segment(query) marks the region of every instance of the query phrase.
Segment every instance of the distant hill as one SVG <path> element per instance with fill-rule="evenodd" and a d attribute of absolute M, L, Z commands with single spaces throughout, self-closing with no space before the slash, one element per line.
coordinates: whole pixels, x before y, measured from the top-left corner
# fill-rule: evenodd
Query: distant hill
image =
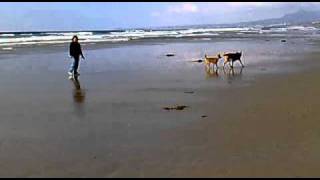
<path fill-rule="evenodd" d="M 293 13 L 290 13 L 278 18 L 267 19 L 254 21 L 243 22 L 228 24 L 211 24 L 193 25 L 179 26 L 171 27 L 173 26 L 167 27 L 162 28 L 164 29 L 169 28 L 169 29 L 174 28 L 174 29 L 195 28 L 208 28 L 229 27 L 238 27 L 251 26 L 260 25 L 264 26 L 279 25 L 279 26 L 286 25 L 311 25 L 320 27 L 320 11 L 312 11 L 300 10 Z"/>
<path fill-rule="evenodd" d="M 287 14 L 280 18 L 267 19 L 263 20 L 254 21 L 248 22 L 238 23 L 236 24 L 249 25 L 262 25 L 281 24 L 295 25 L 300 24 L 308 24 L 316 21 L 320 21 L 320 11 L 310 11 L 300 10 L 298 11 L 293 13 Z"/>

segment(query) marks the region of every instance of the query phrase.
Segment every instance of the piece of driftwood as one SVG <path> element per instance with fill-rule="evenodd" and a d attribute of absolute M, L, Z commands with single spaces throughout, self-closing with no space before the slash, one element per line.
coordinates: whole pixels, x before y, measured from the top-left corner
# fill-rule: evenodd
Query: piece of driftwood
<path fill-rule="evenodd" d="M 171 53 L 166 54 L 167 57 L 171 57 L 176 55 L 172 53 Z"/>
<path fill-rule="evenodd" d="M 204 61 L 200 59 L 198 60 L 194 60 L 190 62 L 196 62 L 200 63 Z"/>

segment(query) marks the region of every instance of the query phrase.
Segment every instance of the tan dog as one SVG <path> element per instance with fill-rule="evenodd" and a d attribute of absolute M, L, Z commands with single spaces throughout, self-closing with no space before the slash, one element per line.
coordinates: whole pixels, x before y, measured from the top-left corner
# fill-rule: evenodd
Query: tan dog
<path fill-rule="evenodd" d="M 219 54 L 216 56 L 210 56 L 210 57 L 205 54 L 205 64 L 210 67 L 211 64 L 213 64 L 213 68 L 214 68 L 214 64 L 218 69 L 218 62 L 220 58 L 222 58 L 220 54 Z"/>

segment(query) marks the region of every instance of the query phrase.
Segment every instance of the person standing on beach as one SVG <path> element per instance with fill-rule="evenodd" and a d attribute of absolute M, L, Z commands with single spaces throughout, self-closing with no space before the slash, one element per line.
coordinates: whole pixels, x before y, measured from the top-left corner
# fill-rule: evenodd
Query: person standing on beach
<path fill-rule="evenodd" d="M 74 75 L 76 76 L 81 75 L 78 72 L 79 63 L 81 55 L 82 59 L 86 59 L 85 58 L 83 55 L 80 43 L 77 41 L 79 40 L 77 36 L 73 36 L 69 51 L 71 57 L 74 58 L 74 62 L 72 63 L 71 68 L 70 67 L 68 74 L 70 75 Z"/>

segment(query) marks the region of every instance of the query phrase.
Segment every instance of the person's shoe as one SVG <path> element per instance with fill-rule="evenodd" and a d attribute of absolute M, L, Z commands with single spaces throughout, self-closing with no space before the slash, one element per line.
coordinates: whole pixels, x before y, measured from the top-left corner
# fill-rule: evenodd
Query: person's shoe
<path fill-rule="evenodd" d="M 80 73 L 75 73 L 74 76 L 80 76 Z"/>
<path fill-rule="evenodd" d="M 71 77 L 73 74 L 72 72 L 68 72 L 68 73 Z"/>

